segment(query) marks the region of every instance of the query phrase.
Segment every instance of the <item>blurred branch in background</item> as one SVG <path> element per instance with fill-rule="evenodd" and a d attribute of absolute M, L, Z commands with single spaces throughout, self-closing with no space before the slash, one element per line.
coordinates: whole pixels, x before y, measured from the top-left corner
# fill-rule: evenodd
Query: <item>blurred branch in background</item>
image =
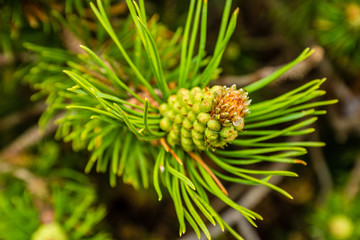
<path fill-rule="evenodd" d="M 57 125 L 53 122 L 57 119 L 61 118 L 63 114 L 59 114 L 54 118 L 52 122 L 47 125 L 45 129 L 40 129 L 40 127 L 36 125 L 28 129 L 14 140 L 14 141 L 5 147 L 0 153 L 0 159 L 9 159 L 14 157 L 20 154 L 25 150 L 32 146 L 33 146 L 40 141 L 46 136 L 55 132 L 57 128 Z"/>
<path fill-rule="evenodd" d="M 316 199 L 318 204 L 323 204 L 327 199 L 327 197 L 332 190 L 333 186 L 333 183 L 331 175 L 325 158 L 323 152 L 323 150 L 319 148 L 313 148 L 308 150 L 311 158 L 311 163 L 314 169 L 314 171 L 319 182 L 319 187 L 320 189 Z M 312 135 L 311 139 L 314 141 L 316 140 L 319 141 L 320 139 L 319 132 L 315 131 Z"/>
<path fill-rule="evenodd" d="M 360 153 L 359 153 L 356 159 L 355 165 L 350 175 L 350 177 L 345 189 L 345 193 L 349 200 L 353 200 L 359 192 L 360 184 Z"/>
<path fill-rule="evenodd" d="M 310 71 L 318 67 L 322 61 L 324 56 L 324 49 L 319 46 L 313 46 L 314 52 L 309 58 L 295 66 L 278 79 L 272 84 L 278 84 L 282 81 L 287 80 L 302 80 L 305 76 L 309 74 Z M 238 86 L 244 86 L 257 81 L 260 79 L 265 77 L 269 75 L 285 65 L 281 65 L 276 67 L 265 67 L 260 69 L 253 73 L 241 76 L 230 76 L 226 75 L 221 77 L 217 80 L 210 83 L 213 85 L 219 84 L 229 86 L 235 84 Z"/>
<path fill-rule="evenodd" d="M 15 126 L 22 123 L 30 118 L 39 116 L 44 112 L 47 107 L 45 103 L 43 102 L 39 102 L 28 108 L 15 113 L 9 114 L 0 119 L 0 132 L 6 130 L 6 129 L 10 129 Z"/>
<path fill-rule="evenodd" d="M 330 122 L 337 135 L 337 140 L 340 142 L 344 142 L 348 139 L 349 135 L 360 135 L 360 96 L 352 86 L 348 86 L 343 79 L 341 79 L 335 71 L 329 59 L 325 58 L 321 65 L 319 67 L 319 71 L 328 76 L 328 81 L 325 86 L 330 93 L 339 100 L 339 104 L 336 106 L 328 106 L 329 118 Z"/>
<path fill-rule="evenodd" d="M 245 239 L 260 239 L 256 232 L 256 229 L 252 226 L 250 224 L 242 225 L 245 219 L 243 217 L 240 213 L 231 209 L 226 209 L 221 215 L 224 220 L 230 225 L 234 225 L 238 227 L 239 232 L 243 235 Z M 264 186 L 257 186 L 252 188 L 245 191 L 240 198 L 238 198 L 237 202 L 242 205 L 250 209 L 254 209 L 272 190 Z M 211 234 L 214 238 L 218 237 L 223 233 L 218 225 L 214 226 L 210 224 L 206 227 L 208 227 Z M 291 166 L 287 164 L 277 163 L 273 163 L 269 168 L 269 170 L 289 170 Z M 277 185 L 281 182 L 284 177 L 282 176 L 273 176 L 269 182 L 273 184 Z M 191 240 L 196 239 L 196 233 L 189 233 L 178 239 L 181 240 Z M 245 189 L 241 186 L 237 186 L 234 190 L 230 189 L 229 194 L 231 197 L 234 191 L 237 191 L 236 188 L 242 188 L 243 192 Z M 201 240 L 207 239 L 202 235 Z"/>

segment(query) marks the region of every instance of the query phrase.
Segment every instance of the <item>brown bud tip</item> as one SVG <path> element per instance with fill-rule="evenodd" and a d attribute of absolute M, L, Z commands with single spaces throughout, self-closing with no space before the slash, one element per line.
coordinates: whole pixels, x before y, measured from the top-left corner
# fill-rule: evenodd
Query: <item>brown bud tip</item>
<path fill-rule="evenodd" d="M 211 113 L 212 118 L 217 120 L 224 126 L 228 126 L 232 124 L 235 126 L 242 124 L 243 118 L 249 111 L 250 100 L 248 98 L 248 94 L 242 89 L 237 90 L 235 84 L 229 88 L 225 87 L 216 90 L 214 94 L 215 95 L 213 107 Z"/>

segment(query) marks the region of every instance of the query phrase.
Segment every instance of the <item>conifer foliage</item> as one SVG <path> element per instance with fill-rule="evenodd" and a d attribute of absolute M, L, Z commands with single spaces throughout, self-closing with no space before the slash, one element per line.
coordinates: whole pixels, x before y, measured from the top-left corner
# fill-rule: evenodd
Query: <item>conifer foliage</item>
<path fill-rule="evenodd" d="M 319 89 L 324 79 L 314 80 L 272 99 L 260 101 L 255 93 L 282 76 L 288 70 L 311 55 L 313 51 L 307 48 L 294 60 L 265 78 L 239 89 L 235 86 L 208 86 L 211 81 L 218 78 L 220 63 L 228 42 L 236 28 L 238 9 L 231 11 L 233 1 L 225 0 L 222 19 L 215 48 L 209 56 L 205 50 L 207 34 L 208 0 L 191 0 L 185 25 L 173 34 L 154 18 L 147 18 L 144 0 L 136 1 L 126 0 L 130 15 L 124 19 L 111 17 L 110 1 L 99 1 L 90 4 L 93 14 L 85 28 L 78 27 L 85 21 L 72 21 L 86 14 L 80 12 L 69 20 L 56 15 L 63 23 L 69 25 L 79 42 L 84 44 L 75 52 L 29 44 L 25 46 L 37 54 L 37 59 L 26 80 L 40 91 L 32 98 L 36 99 L 46 96 L 49 107 L 40 120 L 40 125 L 45 126 L 58 112 L 65 112 L 58 124 L 57 137 L 71 142 L 74 150 L 87 149 L 92 153 L 84 171 L 108 172 L 112 187 L 120 179 L 137 189 L 154 188 L 160 201 L 165 195 L 172 198 L 179 223 L 179 236 L 190 226 L 200 238 L 201 233 L 211 238 L 205 219 L 213 224 L 218 224 L 222 230 L 226 229 L 238 239 L 243 238 L 228 225 L 210 204 L 209 195 L 214 196 L 241 213 L 252 225 L 256 226 L 256 219 L 263 219 L 259 214 L 238 204 L 228 196 L 226 185 L 230 183 L 249 185 L 264 185 L 291 199 L 290 193 L 268 182 L 273 175 L 296 177 L 294 172 L 258 169 L 259 163 L 276 162 L 295 164 L 306 164 L 297 157 L 306 154 L 306 147 L 319 147 L 324 145 L 319 142 L 285 142 L 283 136 L 295 136 L 311 133 L 314 129 L 310 127 L 324 111 L 315 108 L 335 103 L 337 100 L 315 101 L 326 92 Z"/>

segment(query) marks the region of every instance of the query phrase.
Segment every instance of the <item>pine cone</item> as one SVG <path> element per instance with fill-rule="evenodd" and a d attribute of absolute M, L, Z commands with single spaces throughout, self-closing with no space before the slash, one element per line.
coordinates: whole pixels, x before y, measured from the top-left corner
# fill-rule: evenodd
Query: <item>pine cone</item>
<path fill-rule="evenodd" d="M 31 240 L 50 240 L 48 239 L 57 240 L 67 240 L 68 238 L 63 230 L 59 224 L 55 222 L 51 222 L 53 223 L 44 224 L 40 225 L 40 226 L 33 234 Z"/>
<path fill-rule="evenodd" d="M 229 88 L 216 85 L 210 89 L 206 87 L 203 89 L 196 87 L 190 90 L 182 88 L 176 94 L 169 97 L 168 102 L 160 106 L 160 112 L 163 117 L 160 123 L 160 128 L 167 132 L 167 142 L 172 146 L 179 145 L 186 151 L 201 150 L 223 148 L 233 141 L 238 135 L 238 132 L 242 130 L 244 126 L 244 116 L 249 113 L 249 107 L 251 100 L 248 99 L 248 95 L 246 91 L 242 89 L 237 90 L 235 85 Z"/>

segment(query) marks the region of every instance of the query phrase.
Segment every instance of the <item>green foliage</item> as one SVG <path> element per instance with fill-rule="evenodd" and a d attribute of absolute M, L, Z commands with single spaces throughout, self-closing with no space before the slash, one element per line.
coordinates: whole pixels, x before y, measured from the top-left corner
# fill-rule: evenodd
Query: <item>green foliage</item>
<path fill-rule="evenodd" d="M 316 36 L 320 44 L 327 48 L 327 49 L 333 58 L 337 59 L 337 61 L 342 67 L 347 68 L 351 71 L 357 72 L 360 66 L 360 57 L 358 53 L 360 50 L 360 0 L 348 1 L 331 0 L 333 1 L 322 1 L 318 8 L 318 13 L 314 24 L 316 31 Z"/>
<path fill-rule="evenodd" d="M 28 192 L 23 193 L 14 188 L 6 192 L 2 190 L 0 193 L 0 216 L 2 220 L 0 224 L 0 235 L 1 239 L 7 240 L 14 239 L 29 239 L 29 237 L 36 229 L 39 225 L 38 213 L 34 205 Z"/>
<path fill-rule="evenodd" d="M 96 226 L 104 217 L 106 213 L 105 208 L 96 204 L 96 195 L 93 187 L 83 175 L 72 170 L 66 169 L 59 169 L 50 173 L 48 177 L 44 177 L 36 179 L 32 183 L 30 177 L 27 177 L 28 184 L 26 185 L 21 181 L 9 176 L 2 178 L 0 182 L 2 189 L 0 193 L 0 217 L 2 220 L 0 223 L 0 238 L 5 240 L 16 239 L 28 239 L 31 235 L 33 240 L 47 239 L 51 236 L 56 236 L 59 240 L 67 239 L 71 240 L 82 239 L 112 239 L 106 234 L 98 231 Z"/>
<path fill-rule="evenodd" d="M 313 38 L 317 40 L 320 45 L 324 47 L 329 55 L 337 64 L 350 73 L 357 73 L 360 66 L 360 58 L 358 53 L 360 50 L 360 0 L 325 0 L 313 1 L 309 0 L 303 1 L 295 1 L 281 0 L 274 8 L 273 15 L 277 26 L 280 31 L 295 40 L 299 43 L 299 39 L 306 43 Z"/>
<path fill-rule="evenodd" d="M 27 239 L 34 234 L 33 239 L 48 239 L 46 238 L 39 238 L 41 229 L 51 226 L 56 223 L 61 232 L 67 237 L 63 239 L 89 239 L 110 239 L 105 233 L 99 233 L 95 230 L 94 226 L 100 222 L 105 215 L 105 208 L 94 205 L 95 195 L 94 190 L 88 183 L 84 182 L 80 183 L 70 179 L 61 182 L 52 181 L 50 195 L 51 202 L 49 206 L 54 212 L 54 219 L 49 223 L 40 223 L 41 210 L 46 211 L 37 205 L 35 199 L 24 186 L 5 186 L 5 190 L 0 192 L 0 216 L 2 220 L 0 224 L 1 233 L 0 238 L 5 240 L 9 239 Z"/>
<path fill-rule="evenodd" d="M 22 44 L 25 38 L 29 41 L 33 40 L 32 37 L 35 36 L 39 39 L 46 39 L 46 34 L 45 36 L 39 31 L 28 32 L 30 27 L 27 23 L 25 18 L 22 13 L 21 5 L 21 1 L 11 1 L 1 0 L 0 3 L 1 12 L 0 21 L 0 85 L 0 116 L 2 116 L 9 112 L 13 111 L 23 104 L 23 102 L 17 100 L 21 99 L 21 95 L 16 91 L 22 78 L 24 77 L 29 70 L 30 66 L 25 64 L 31 59 L 23 51 Z"/>
<path fill-rule="evenodd" d="M 331 193 L 327 200 L 325 204 L 320 207 L 316 208 L 309 219 L 311 220 L 311 231 L 312 237 L 322 239 L 336 240 L 349 239 L 359 239 L 360 235 L 360 231 L 357 227 L 359 224 L 360 215 L 359 202 L 359 196 L 358 196 L 351 200 L 346 197 L 346 195 L 338 191 L 334 191 L 336 192 Z"/>
<path fill-rule="evenodd" d="M 210 205 L 208 194 L 212 194 L 231 207 L 239 211 L 252 225 L 256 226 L 255 219 L 263 219 L 260 215 L 239 205 L 227 196 L 227 192 L 221 181 L 240 183 L 247 185 L 264 185 L 290 198 L 291 194 L 268 182 L 273 175 L 298 176 L 290 171 L 274 171 L 250 169 L 245 166 L 266 162 L 302 163 L 297 157 L 306 154 L 306 147 L 316 147 L 324 145 L 318 142 L 289 142 L 283 137 L 306 134 L 315 130 L 309 126 L 318 119 L 315 117 L 326 113 L 315 108 L 335 103 L 335 100 L 313 102 L 315 98 L 322 96 L 325 92 L 318 89 L 324 80 L 314 80 L 273 99 L 262 101 L 255 99 L 250 107 L 251 114 L 245 117 L 244 131 L 239 132 L 231 147 L 223 150 L 205 150 L 201 156 L 199 151 L 189 152 L 178 146 L 168 146 L 164 139 L 168 134 L 160 129 L 161 114 L 159 108 L 160 104 L 167 102 L 170 95 L 175 94 L 182 88 L 189 89 L 196 87 L 202 88 L 218 76 L 218 67 L 227 44 L 236 26 L 238 8 L 231 14 L 231 0 L 226 1 L 218 39 L 212 56 L 206 56 L 205 52 L 207 16 L 207 1 L 192 0 L 182 39 L 180 36 L 181 30 L 171 33 L 154 19 L 147 20 L 143 0 L 138 3 L 128 0 L 130 15 L 126 20 L 109 20 L 108 15 L 109 8 L 100 1 L 90 6 L 110 39 L 104 35 L 102 28 L 98 27 L 95 42 L 86 40 L 87 35 L 78 35 L 79 41 L 88 46 L 82 46 L 83 51 L 76 54 L 63 50 L 27 45 L 27 47 L 38 53 L 38 63 L 31 71 L 28 81 L 36 88 L 40 90 L 36 97 L 47 96 L 49 108 L 39 124 L 45 125 L 51 117 L 60 110 L 66 110 L 65 115 L 58 121 L 59 125 L 57 137 L 72 142 L 73 150 L 88 149 L 92 153 L 85 170 L 89 173 L 93 167 L 99 172 L 109 172 L 110 184 L 114 186 L 118 177 L 137 188 L 146 188 L 153 185 L 161 201 L 165 189 L 173 200 L 180 227 L 179 234 L 185 234 L 187 221 L 200 238 L 201 231 L 210 239 L 210 234 L 205 224 L 204 218 L 214 224 L 218 223 L 222 230 L 227 229 L 238 239 L 242 239 L 220 216 Z M 313 52 L 307 48 L 293 61 L 264 79 L 244 87 L 252 99 L 252 93 L 259 90 L 274 81 L 292 67 L 307 58 Z M 74 211 L 76 221 L 84 210 L 82 206 Z M 75 226 L 70 220 L 65 226 Z M 64 75 L 59 69 L 64 69 Z"/>
<path fill-rule="evenodd" d="M 23 158 L 18 160 L 19 164 L 8 164 L 2 165 L 0 180 L 0 239 L 8 240 L 13 239 L 21 239 L 43 240 L 53 237 L 59 240 L 75 240 L 79 239 L 100 240 L 111 240 L 109 235 L 99 230 L 98 225 L 106 215 L 106 210 L 104 206 L 100 205 L 96 202 L 97 198 L 94 186 L 90 183 L 88 178 L 81 173 L 71 169 L 59 165 L 60 155 L 60 148 L 55 142 L 49 141 L 38 145 L 32 153 L 25 153 Z"/>
<path fill-rule="evenodd" d="M 314 20 L 318 10 L 318 6 L 322 3 L 327 1 L 321 0 L 316 1 L 308 0 L 280 0 L 273 7 L 271 14 L 274 19 L 278 19 L 274 23 L 277 29 L 277 31 L 282 33 L 291 38 L 294 42 L 298 44 L 299 40 L 306 41 L 308 40 L 309 35 L 303 33 L 309 32 L 312 27 Z"/>

